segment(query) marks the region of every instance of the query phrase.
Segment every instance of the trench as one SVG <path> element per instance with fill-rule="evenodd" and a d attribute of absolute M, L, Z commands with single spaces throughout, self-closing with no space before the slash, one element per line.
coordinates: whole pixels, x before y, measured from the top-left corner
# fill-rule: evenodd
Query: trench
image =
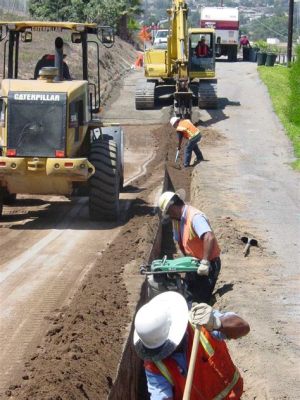
<path fill-rule="evenodd" d="M 149 400 L 150 398 L 147 391 L 146 379 L 143 367 L 143 363 L 137 356 L 133 344 L 134 320 L 133 320 L 130 327 L 130 331 L 123 350 L 118 368 L 117 375 L 107 400 Z M 173 240 L 171 223 L 163 225 L 160 223 L 154 237 L 153 245 L 147 260 L 149 265 L 153 260 L 161 258 L 166 254 L 169 258 L 173 258 L 176 248 Z M 170 175 L 166 166 L 162 188 L 162 192 L 169 190 L 174 191 L 174 186 Z M 146 280 L 142 283 L 141 294 L 136 306 L 137 311 L 141 306 L 147 302 L 147 285 Z"/>

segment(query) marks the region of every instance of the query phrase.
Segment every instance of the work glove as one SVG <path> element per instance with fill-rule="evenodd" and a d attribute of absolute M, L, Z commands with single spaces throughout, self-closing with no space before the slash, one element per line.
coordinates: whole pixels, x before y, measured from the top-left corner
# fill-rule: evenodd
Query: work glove
<path fill-rule="evenodd" d="M 201 260 L 200 264 L 197 270 L 197 274 L 200 275 L 204 276 L 208 276 L 210 268 L 210 261 L 206 260 L 202 259 L 204 260 Z"/>
<path fill-rule="evenodd" d="M 200 304 L 195 304 L 192 308 L 189 315 L 190 322 L 195 326 L 204 326 L 208 331 L 217 330 L 221 328 L 222 324 L 220 318 L 214 315 L 213 308 L 209 305 L 205 303 L 198 303 Z"/>

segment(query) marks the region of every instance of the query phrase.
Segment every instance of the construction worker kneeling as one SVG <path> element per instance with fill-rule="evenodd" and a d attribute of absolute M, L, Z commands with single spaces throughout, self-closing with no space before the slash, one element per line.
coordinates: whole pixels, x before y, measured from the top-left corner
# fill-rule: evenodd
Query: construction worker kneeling
<path fill-rule="evenodd" d="M 170 291 L 158 295 L 138 311 L 135 318 L 134 346 L 139 357 L 144 360 L 148 389 L 152 400 L 182 400 L 184 394 L 188 369 L 194 367 L 190 396 L 185 398 L 192 400 L 201 400 L 226 399 L 235 400 L 240 399 L 243 392 L 243 380 L 238 370 L 233 363 L 230 356 L 224 339 L 237 339 L 247 334 L 250 330 L 248 323 L 234 313 L 221 313 L 204 303 L 194 305 L 190 312 L 183 296 L 178 293 Z M 195 362 L 190 361 L 195 329 L 200 329 L 200 338 L 196 343 L 197 348 Z"/>

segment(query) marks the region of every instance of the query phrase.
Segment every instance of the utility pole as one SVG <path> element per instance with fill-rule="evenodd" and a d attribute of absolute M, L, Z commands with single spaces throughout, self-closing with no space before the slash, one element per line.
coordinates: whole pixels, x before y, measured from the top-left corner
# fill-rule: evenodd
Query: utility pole
<path fill-rule="evenodd" d="M 288 28 L 288 34 L 287 53 L 287 62 L 289 66 L 292 60 L 293 39 L 293 27 L 294 7 L 294 0 L 289 0 L 289 9 Z"/>

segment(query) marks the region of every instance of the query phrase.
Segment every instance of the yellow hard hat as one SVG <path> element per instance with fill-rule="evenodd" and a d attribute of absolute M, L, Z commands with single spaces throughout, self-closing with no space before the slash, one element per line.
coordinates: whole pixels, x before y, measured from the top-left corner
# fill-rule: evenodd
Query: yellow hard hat
<path fill-rule="evenodd" d="M 183 202 L 185 200 L 186 194 L 184 190 L 185 189 L 180 189 L 175 192 L 169 191 L 162 193 L 158 201 L 158 205 L 162 213 L 163 218 L 166 215 L 169 208 L 174 202 L 174 200 L 173 202 L 175 196 L 180 198 Z"/>
<path fill-rule="evenodd" d="M 176 194 L 174 193 L 176 192 L 167 191 L 163 193 L 162 193 L 159 199 L 158 204 L 159 208 L 160 208 L 163 215 L 164 215 L 167 213 L 168 209 L 172 203 L 172 201 L 171 201 Z"/>

